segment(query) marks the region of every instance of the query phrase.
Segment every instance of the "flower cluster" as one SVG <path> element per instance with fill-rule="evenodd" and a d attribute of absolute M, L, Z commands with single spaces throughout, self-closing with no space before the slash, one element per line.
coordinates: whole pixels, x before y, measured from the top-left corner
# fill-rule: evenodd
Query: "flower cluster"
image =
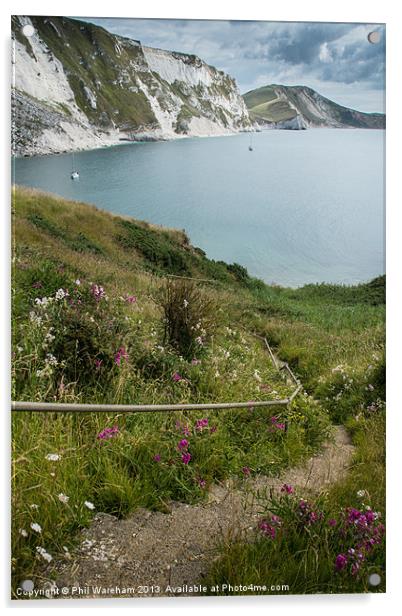
<path fill-rule="evenodd" d="M 384 525 L 378 521 L 380 516 L 379 512 L 372 511 L 369 507 L 364 511 L 349 506 L 343 513 L 342 518 L 342 525 L 339 531 L 341 537 L 352 544 L 344 553 L 338 554 L 335 560 L 335 568 L 338 572 L 350 567 L 350 573 L 355 576 L 359 573 L 362 565 L 377 544 L 381 544 L 385 531 Z"/>
<path fill-rule="evenodd" d="M 303 527 L 308 527 L 313 525 L 324 518 L 324 513 L 316 509 L 309 503 L 305 499 L 300 499 L 298 506 L 298 515 Z"/>
<path fill-rule="evenodd" d="M 278 417 L 274 416 L 270 418 L 270 424 L 268 428 L 269 432 L 284 431 L 285 431 L 286 427 L 285 423 L 278 421 Z"/>
<path fill-rule="evenodd" d="M 267 537 L 273 540 L 277 537 L 277 533 L 279 529 L 282 525 L 282 521 L 280 517 L 273 514 L 269 519 L 261 519 L 258 523 L 258 527 L 262 534 Z"/>
<path fill-rule="evenodd" d="M 104 288 L 101 286 L 97 284 L 92 284 L 91 288 L 91 292 L 96 302 L 100 302 L 102 299 L 106 298 L 106 294 Z"/>
<path fill-rule="evenodd" d="M 112 427 L 107 427 L 100 432 L 97 436 L 98 441 L 99 440 L 103 440 L 104 441 L 112 438 L 117 434 L 119 433 L 119 429 L 117 425 L 116 425 Z"/>
<path fill-rule="evenodd" d="M 191 432 L 188 424 L 181 424 L 180 420 L 179 422 L 178 420 L 175 425 L 176 425 L 176 429 L 183 433 L 184 436 L 189 436 Z"/>
<path fill-rule="evenodd" d="M 202 432 L 203 429 L 208 427 L 208 420 L 207 418 L 203 418 L 196 421 L 195 427 L 197 431 Z"/>
<path fill-rule="evenodd" d="M 124 299 L 127 303 L 132 304 L 136 303 L 137 299 L 137 297 L 133 295 L 129 295 L 127 294 L 124 298 Z"/>
<path fill-rule="evenodd" d="M 124 346 L 123 346 L 119 348 L 114 357 L 114 361 L 116 365 L 120 366 L 122 361 L 122 359 L 126 359 L 128 358 L 128 354 Z"/>
<path fill-rule="evenodd" d="M 178 448 L 179 451 L 181 451 L 188 448 L 189 442 L 188 443 L 187 439 L 182 439 L 178 444 L 177 448 Z"/>

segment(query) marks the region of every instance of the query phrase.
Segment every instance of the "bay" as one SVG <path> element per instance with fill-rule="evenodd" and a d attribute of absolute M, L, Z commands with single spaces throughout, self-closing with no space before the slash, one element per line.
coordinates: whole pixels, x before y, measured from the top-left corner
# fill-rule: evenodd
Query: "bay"
<path fill-rule="evenodd" d="M 70 180 L 72 154 L 17 159 L 13 160 L 13 181 L 17 184 L 39 188 L 72 199 L 92 203 L 103 209 L 162 225 L 186 230 L 192 244 L 200 247 L 213 259 L 239 263 L 247 268 L 250 274 L 271 283 L 294 287 L 309 283 L 324 282 L 352 284 L 365 281 L 384 273 L 384 150 L 385 130 L 312 129 L 304 131 L 271 130 L 253 134 L 253 152 L 248 149 L 250 137 L 246 134 L 223 137 L 180 139 L 166 142 L 134 143 L 75 153 L 75 167 L 81 172 L 79 181 Z"/>

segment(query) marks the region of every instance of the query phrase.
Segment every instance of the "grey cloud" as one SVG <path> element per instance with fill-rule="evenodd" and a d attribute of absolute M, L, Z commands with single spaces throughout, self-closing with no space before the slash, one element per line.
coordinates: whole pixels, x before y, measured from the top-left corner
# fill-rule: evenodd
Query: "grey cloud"
<path fill-rule="evenodd" d="M 331 89 L 331 84 L 338 84 L 335 92 L 349 92 L 349 85 L 354 83 L 361 92 L 361 109 L 368 111 L 383 111 L 366 107 L 365 92 L 384 89 L 385 67 L 385 27 L 372 25 L 371 29 L 379 29 L 383 35 L 380 45 L 371 45 L 366 38 L 370 27 L 363 24 L 337 23 L 316 23 L 186 20 L 85 18 L 115 33 L 138 40 L 147 45 L 189 53 L 194 53 L 210 64 L 231 74 L 237 81 L 242 92 L 263 85 L 261 79 L 266 77 L 268 83 L 303 84 L 323 90 Z M 328 58 L 319 57 L 324 45 Z"/>

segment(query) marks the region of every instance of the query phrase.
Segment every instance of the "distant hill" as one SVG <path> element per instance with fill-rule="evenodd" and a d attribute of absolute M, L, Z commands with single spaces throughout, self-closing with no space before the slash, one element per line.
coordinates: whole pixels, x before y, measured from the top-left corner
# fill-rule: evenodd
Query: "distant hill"
<path fill-rule="evenodd" d="M 380 129 L 385 128 L 385 115 L 378 113 L 364 113 L 340 105 L 326 98 L 307 86 L 287 86 L 272 84 L 247 92 L 243 97 L 252 120 L 259 124 L 275 128 L 301 129 L 310 127 L 355 128 L 371 128 Z"/>

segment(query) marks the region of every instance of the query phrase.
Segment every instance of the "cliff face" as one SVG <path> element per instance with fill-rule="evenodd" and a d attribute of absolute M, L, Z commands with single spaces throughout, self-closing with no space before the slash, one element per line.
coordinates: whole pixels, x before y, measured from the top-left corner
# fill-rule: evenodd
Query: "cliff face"
<path fill-rule="evenodd" d="M 300 129 L 310 127 L 351 128 L 385 128 L 385 115 L 378 113 L 363 113 L 340 105 L 324 97 L 312 89 L 305 86 L 293 86 L 270 85 L 245 93 L 244 98 L 252 120 L 261 125 L 270 128 L 281 128 Z"/>
<path fill-rule="evenodd" d="M 13 51 L 13 147 L 14 155 L 31 155 L 97 147 L 117 143 L 122 139 L 163 139 L 186 135 L 195 136 L 224 134 L 249 129 L 251 125 L 247 108 L 238 90 L 234 79 L 204 62 L 195 56 L 145 47 L 140 42 L 114 35 L 95 25 L 62 17 L 33 17 L 13 16 L 12 21 Z M 32 37 L 25 37 L 20 29 L 29 23 L 36 29 Z"/>

